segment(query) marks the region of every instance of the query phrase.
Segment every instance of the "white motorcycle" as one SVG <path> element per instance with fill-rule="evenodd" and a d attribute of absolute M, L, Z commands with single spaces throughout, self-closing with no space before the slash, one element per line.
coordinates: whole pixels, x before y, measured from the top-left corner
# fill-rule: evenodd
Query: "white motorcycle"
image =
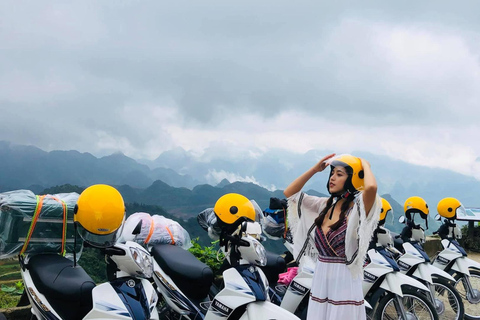
<path fill-rule="evenodd" d="M 457 320 L 463 319 L 464 312 L 464 308 L 462 300 L 459 294 L 452 285 L 456 281 L 452 276 L 444 271 L 437 268 L 430 263 L 430 259 L 423 249 L 422 245 L 425 241 L 425 234 L 423 228 L 412 221 L 407 221 L 403 215 L 399 220 L 400 223 L 406 223 L 405 230 L 401 233 L 411 235 L 402 245 L 401 252 L 394 247 L 394 240 L 389 230 L 381 226 L 377 228 L 376 233 L 378 241 L 377 245 L 385 248 L 393 253 L 401 272 L 406 275 L 412 277 L 421 282 L 430 290 L 428 296 L 433 303 L 440 319 Z"/>
<path fill-rule="evenodd" d="M 441 233 L 442 240 L 441 243 L 444 249 L 436 255 L 432 263 L 436 267 L 452 275 L 455 279 L 455 288 L 459 293 L 462 298 L 465 309 L 465 319 L 480 319 L 480 264 L 468 258 L 466 252 L 456 240 L 461 238 L 461 231 L 455 223 L 454 219 L 445 219 L 441 228 L 436 233 Z M 440 222 L 442 216 L 438 215 L 434 218 Z"/>
<path fill-rule="evenodd" d="M 365 298 L 374 309 L 368 316 L 372 319 L 400 319 L 404 320 L 415 319 L 438 319 L 438 315 L 433 305 L 426 295 L 429 294 L 429 289 L 420 282 L 401 273 L 400 269 L 390 253 L 382 248 L 370 249 L 367 253 L 368 263 L 364 268 L 364 273 L 363 290 Z"/>
<path fill-rule="evenodd" d="M 253 235 L 261 233 L 261 225 L 257 222 L 249 222 L 240 217 L 230 228 L 233 232 L 222 232 L 220 236 L 220 246 L 231 267 L 223 271 L 223 278 L 224 288 L 218 293 L 212 290 L 213 276 L 212 270 L 203 263 L 199 261 L 189 252 L 179 247 L 168 245 L 156 245 L 151 248 L 151 252 L 154 258 L 154 280 L 163 298 L 162 306 L 159 310 L 160 319 L 202 319 L 209 320 L 232 319 L 248 320 L 278 319 L 286 320 L 300 319 L 286 310 L 270 302 L 268 282 L 264 273 L 259 267 L 266 264 L 266 254 L 263 246 Z"/>
<path fill-rule="evenodd" d="M 99 319 L 158 319 L 158 313 L 156 307 L 158 300 L 158 296 L 153 286 L 147 279 L 151 277 L 153 272 L 153 265 L 151 256 L 145 249 L 138 244 L 130 241 L 125 243 L 119 243 L 103 249 L 109 264 L 107 270 L 109 282 L 96 285 L 84 269 L 76 264 L 75 257 L 73 261 L 56 254 L 39 254 L 20 258 L 21 272 L 27 297 L 32 307 L 31 312 L 36 319 L 54 320 L 59 319 Z"/>

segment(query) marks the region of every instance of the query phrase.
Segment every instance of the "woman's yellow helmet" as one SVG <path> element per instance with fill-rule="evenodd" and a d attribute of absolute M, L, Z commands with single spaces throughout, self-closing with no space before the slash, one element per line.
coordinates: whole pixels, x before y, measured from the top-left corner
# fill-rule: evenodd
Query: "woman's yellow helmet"
<path fill-rule="evenodd" d="M 360 191 L 364 190 L 364 173 L 362 163 L 360 158 L 350 155 L 346 154 L 333 158 L 330 165 L 332 171 L 335 166 L 344 167 L 348 175 L 348 179 L 345 183 L 345 190 L 351 194 L 355 194 Z M 328 180 L 327 183 L 327 189 L 330 193 Z"/>

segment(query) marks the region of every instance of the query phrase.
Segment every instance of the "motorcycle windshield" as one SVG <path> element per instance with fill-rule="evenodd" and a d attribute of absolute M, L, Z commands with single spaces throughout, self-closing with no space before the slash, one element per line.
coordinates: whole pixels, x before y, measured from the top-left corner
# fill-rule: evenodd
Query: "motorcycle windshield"
<path fill-rule="evenodd" d="M 451 240 L 450 245 L 452 245 L 453 244 L 458 251 L 464 256 L 467 256 L 467 254 L 463 247 L 455 240 Z"/>
<path fill-rule="evenodd" d="M 429 257 L 424 250 L 420 243 L 416 242 L 412 242 L 413 247 L 420 253 L 425 260 L 426 262 L 430 262 L 430 258 Z"/>
<path fill-rule="evenodd" d="M 393 255 L 389 252 L 382 248 L 383 249 L 378 250 L 378 251 L 386 260 L 391 266 L 392 267 L 394 271 L 400 271 L 400 269 L 396 262 L 393 258 Z"/>

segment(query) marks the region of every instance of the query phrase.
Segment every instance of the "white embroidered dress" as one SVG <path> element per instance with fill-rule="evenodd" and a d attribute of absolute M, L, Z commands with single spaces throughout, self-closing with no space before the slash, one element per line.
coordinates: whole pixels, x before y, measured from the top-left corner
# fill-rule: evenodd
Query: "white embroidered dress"
<path fill-rule="evenodd" d="M 371 238 L 378 222 L 381 206 L 381 201 L 378 195 L 372 208 L 367 216 L 364 209 L 363 198 L 360 192 L 355 198 L 353 207 L 349 209 L 348 218 L 336 231 L 329 230 L 325 235 L 322 230 L 315 227 L 311 233 L 307 235 L 309 230 L 318 214 L 325 208 L 328 198 L 315 197 L 299 192 L 288 198 L 288 221 L 293 234 L 294 248 L 293 256 L 296 258 L 302 249 L 308 236 L 307 246 L 300 260 L 300 264 L 306 263 L 305 259 L 312 259 L 316 264 L 308 310 L 307 320 L 320 319 L 332 320 L 337 319 L 365 319 L 365 308 L 363 304 L 363 295 L 362 286 L 363 274 L 362 270 L 366 252 Z M 316 247 L 320 247 L 320 254 Z"/>

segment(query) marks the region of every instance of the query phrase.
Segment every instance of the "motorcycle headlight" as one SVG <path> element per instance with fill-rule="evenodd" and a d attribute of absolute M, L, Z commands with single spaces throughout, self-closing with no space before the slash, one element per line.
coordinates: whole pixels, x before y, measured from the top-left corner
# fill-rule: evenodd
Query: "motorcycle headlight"
<path fill-rule="evenodd" d="M 261 266 L 265 266 L 267 263 L 266 251 L 264 247 L 260 242 L 256 241 L 252 243 L 253 244 L 257 257 L 256 261 L 257 265 Z"/>
<path fill-rule="evenodd" d="M 138 267 L 139 267 L 140 271 L 137 271 L 138 274 L 146 278 L 151 278 L 153 275 L 153 267 L 152 256 L 147 252 L 138 248 L 130 247 L 130 251 L 134 260 Z"/>

